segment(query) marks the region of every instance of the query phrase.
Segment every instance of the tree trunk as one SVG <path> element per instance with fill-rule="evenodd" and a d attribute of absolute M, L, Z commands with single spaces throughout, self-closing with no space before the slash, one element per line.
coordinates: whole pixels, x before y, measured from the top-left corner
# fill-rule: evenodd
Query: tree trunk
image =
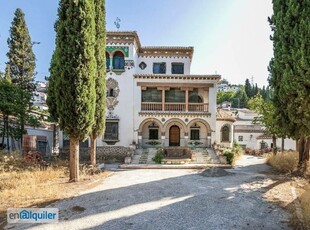
<path fill-rule="evenodd" d="M 79 140 L 75 138 L 70 137 L 70 177 L 69 182 L 78 182 L 79 180 Z"/>
<path fill-rule="evenodd" d="M 7 147 L 9 154 L 10 152 L 9 137 L 9 116 L 7 115 L 5 119 L 6 121 L 6 135 Z"/>
<path fill-rule="evenodd" d="M 296 143 L 296 151 L 299 151 L 299 140 L 297 138 Z"/>
<path fill-rule="evenodd" d="M 91 134 L 90 139 L 91 144 L 90 149 L 90 156 L 91 164 L 94 168 L 96 165 L 96 138 L 93 134 L 92 136 Z"/>
<path fill-rule="evenodd" d="M 20 126 L 21 128 L 21 133 L 20 140 L 21 146 L 20 144 L 21 148 L 21 153 L 23 154 L 24 153 L 23 150 L 23 137 L 25 125 L 24 122 L 24 117 L 23 119 L 22 117 Z"/>
<path fill-rule="evenodd" d="M 282 137 L 281 142 L 282 140 L 281 146 L 281 150 L 283 154 L 285 147 L 285 137 Z"/>
<path fill-rule="evenodd" d="M 3 132 L 1 144 L 3 146 L 4 145 L 5 131 L 5 127 L 3 127 Z"/>
<path fill-rule="evenodd" d="M 59 126 L 56 125 L 58 124 L 53 124 L 53 143 L 52 152 L 54 156 L 58 156 L 59 154 Z"/>
<path fill-rule="evenodd" d="M 273 149 L 272 150 L 274 155 L 278 154 L 277 153 L 277 148 L 276 141 L 277 139 L 275 135 L 272 135 Z"/>
<path fill-rule="evenodd" d="M 4 141 L 6 134 L 6 127 L 5 114 L 3 117 L 3 130 L 2 141 L 1 145 L 2 143 L 2 147 L 4 147 Z"/>
<path fill-rule="evenodd" d="M 307 138 L 304 136 L 302 136 L 299 141 L 299 149 L 298 147 L 299 155 L 299 159 L 297 171 L 299 175 L 303 175 L 307 168 L 308 163 L 309 159 L 310 141 L 310 136 L 307 137 Z"/>

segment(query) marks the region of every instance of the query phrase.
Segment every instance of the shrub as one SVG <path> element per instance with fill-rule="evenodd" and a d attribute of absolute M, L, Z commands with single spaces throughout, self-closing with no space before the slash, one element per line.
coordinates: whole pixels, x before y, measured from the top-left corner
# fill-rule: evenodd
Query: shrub
<path fill-rule="evenodd" d="M 161 162 L 164 157 L 164 153 L 163 149 L 158 149 L 154 158 L 153 159 L 154 162 L 158 164 L 161 164 Z"/>
<path fill-rule="evenodd" d="M 243 151 L 241 146 L 234 140 L 233 144 L 233 148 L 232 151 L 237 154 L 244 152 Z"/>
<path fill-rule="evenodd" d="M 296 169 L 298 162 L 298 153 L 296 152 L 285 152 L 281 153 L 277 153 L 277 155 L 269 154 L 267 156 L 267 163 L 270 165 L 278 171 L 282 173 L 291 173 Z"/>
<path fill-rule="evenodd" d="M 224 156 L 226 156 L 227 160 L 228 163 L 231 164 L 233 163 L 234 158 L 234 154 L 229 150 L 225 150 L 223 153 Z"/>

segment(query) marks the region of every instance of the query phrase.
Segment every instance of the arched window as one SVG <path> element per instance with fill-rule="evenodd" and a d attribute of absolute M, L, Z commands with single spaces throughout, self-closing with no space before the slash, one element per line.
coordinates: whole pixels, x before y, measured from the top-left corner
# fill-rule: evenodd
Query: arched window
<path fill-rule="evenodd" d="M 225 126 L 223 126 L 221 130 L 222 136 L 222 142 L 229 142 L 230 140 L 229 141 L 230 132 L 229 128 L 226 124 Z"/>
<path fill-rule="evenodd" d="M 114 90 L 113 89 L 109 89 L 108 94 L 107 96 L 110 97 L 114 97 Z"/>
<path fill-rule="evenodd" d="M 107 51 L 106 54 L 106 69 L 110 69 L 110 55 Z"/>
<path fill-rule="evenodd" d="M 202 97 L 198 95 L 198 89 L 194 89 L 194 90 L 189 92 L 189 102 L 192 103 L 203 103 L 203 99 Z"/>
<path fill-rule="evenodd" d="M 119 69 L 123 70 L 125 66 L 125 62 L 123 53 L 119 51 L 115 52 L 115 53 L 113 57 L 113 69 Z"/>

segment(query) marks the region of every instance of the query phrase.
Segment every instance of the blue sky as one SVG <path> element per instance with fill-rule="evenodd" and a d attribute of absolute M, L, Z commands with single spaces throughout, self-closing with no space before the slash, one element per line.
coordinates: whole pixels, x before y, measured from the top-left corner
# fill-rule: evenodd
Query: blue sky
<path fill-rule="evenodd" d="M 143 46 L 194 46 L 195 50 L 191 70 L 191 74 L 212 74 L 216 73 L 227 79 L 232 83 L 243 84 L 246 78 L 252 78 L 261 86 L 267 84 L 268 71 L 267 67 L 272 55 L 272 43 L 269 39 L 271 32 L 266 18 L 272 14 L 272 5 L 271 0 L 158 0 L 129 0 L 106 0 L 106 22 L 107 30 L 116 30 L 114 23 L 117 16 L 121 19 L 121 30 L 132 31 L 137 31 Z M 19 7 L 24 11 L 28 27 L 32 40 L 41 43 L 33 47 L 37 60 L 37 80 L 43 80 L 48 73 L 49 64 L 55 44 L 55 34 L 53 26 L 57 15 L 58 0 L 12 0 L 8 1 L 0 0 L 0 6 L 2 10 L 0 16 L 0 70 L 4 70 L 7 59 L 6 54 L 8 50 L 6 41 L 9 36 L 9 30 L 14 12 Z"/>

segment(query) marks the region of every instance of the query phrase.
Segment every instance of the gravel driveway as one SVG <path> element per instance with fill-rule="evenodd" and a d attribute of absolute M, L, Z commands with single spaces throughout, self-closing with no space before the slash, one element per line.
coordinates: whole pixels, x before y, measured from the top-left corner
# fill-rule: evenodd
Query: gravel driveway
<path fill-rule="evenodd" d="M 278 207 L 264 201 L 263 194 L 275 181 L 269 178 L 269 174 L 265 174 L 270 168 L 263 163 L 263 159 L 250 156 L 245 156 L 239 161 L 239 165 L 223 174 L 217 170 L 212 171 L 194 170 L 169 169 L 139 170 L 132 170 L 118 171 L 97 187 L 74 198 L 58 202 L 50 206 L 60 208 L 60 223 L 52 225 L 24 225 L 6 226 L 18 229 L 101 229 L 118 230 L 137 229 L 141 230 L 148 229 L 256 229 L 289 229 L 287 224 L 289 216 L 285 211 Z"/>

